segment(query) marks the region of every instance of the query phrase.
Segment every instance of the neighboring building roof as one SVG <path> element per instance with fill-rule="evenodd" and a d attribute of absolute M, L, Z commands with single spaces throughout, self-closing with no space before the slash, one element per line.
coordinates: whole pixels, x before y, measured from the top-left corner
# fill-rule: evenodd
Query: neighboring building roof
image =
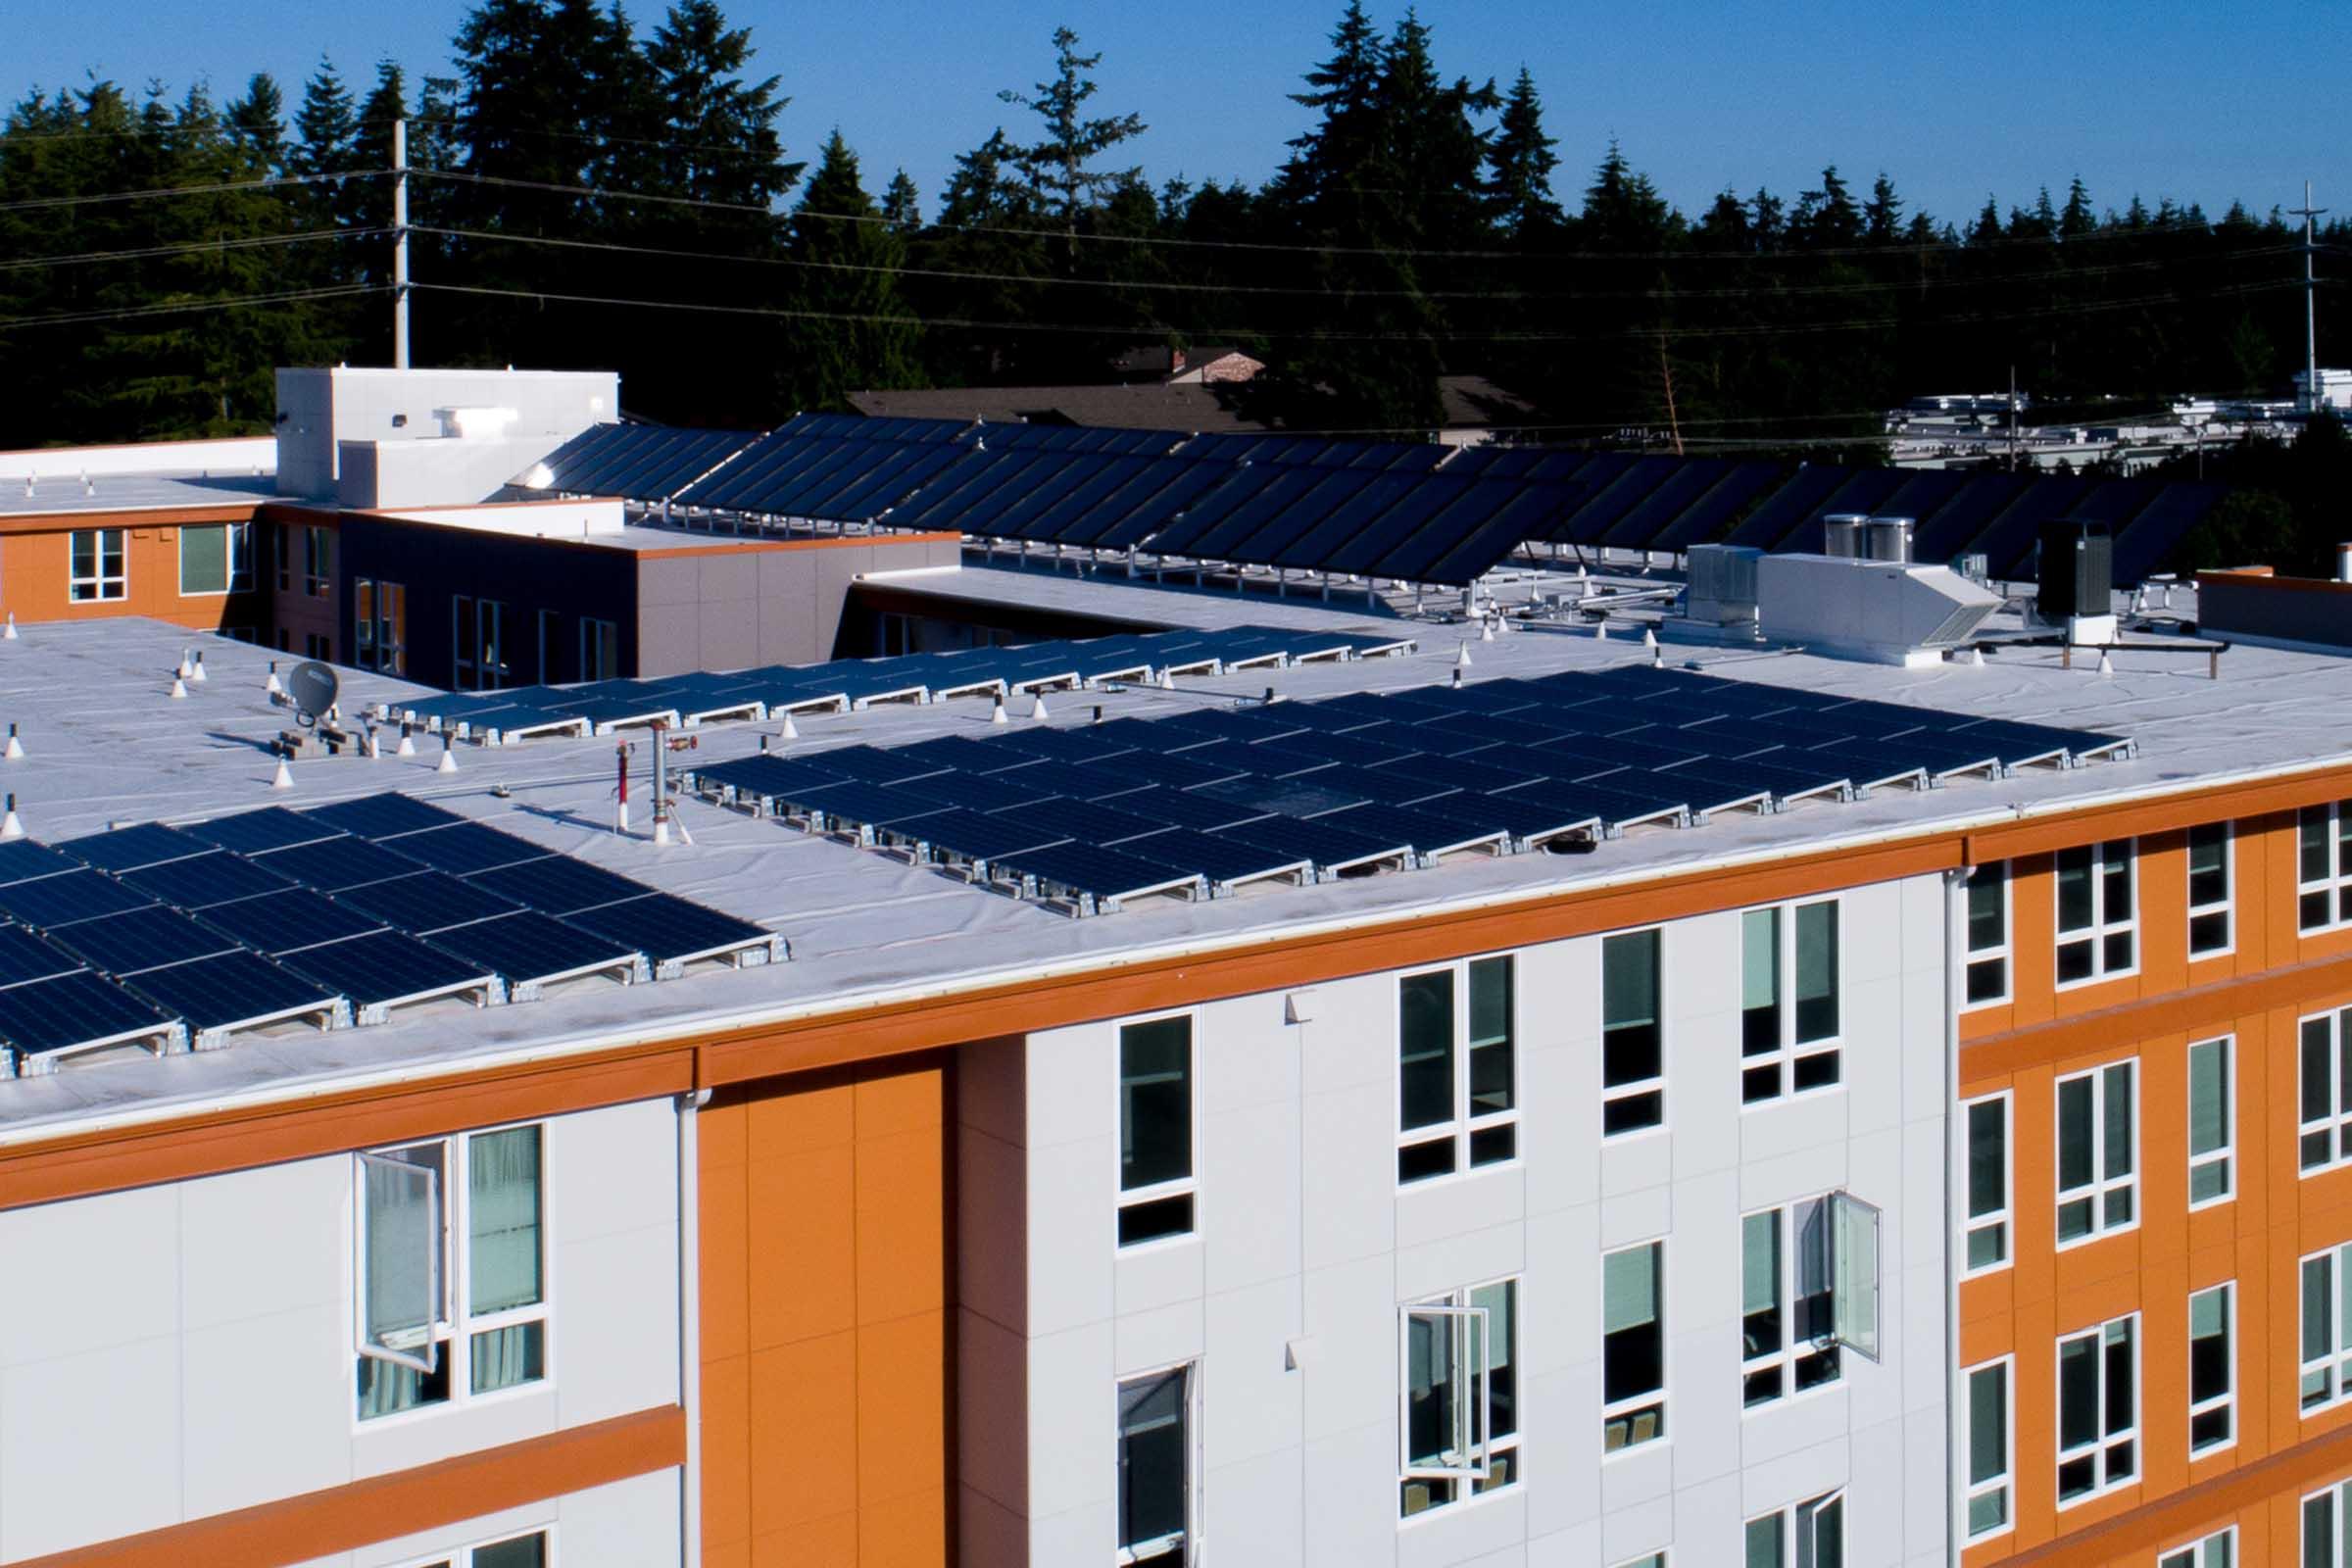
<path fill-rule="evenodd" d="M 328 1080 L 588 1051 L 620 1039 L 684 1038 L 1185 955 L 1208 955 L 1337 930 L 1491 909 L 1654 878 L 2013 827 L 2030 818 L 2306 772 L 2342 773 L 2352 756 L 2333 719 L 2352 697 L 2352 662 L 2251 648 L 2230 653 L 2216 683 L 2178 657 L 2119 655 L 2113 679 L 2060 667 L 2055 648 L 2005 651 L 1986 665 L 1905 671 L 1807 656 L 1695 652 L 1693 662 L 1737 679 L 2004 718 L 2132 734 L 2138 760 L 1794 807 L 1781 813 L 1724 815 L 1695 830 L 1638 830 L 1581 857 L 1455 855 L 1435 867 L 1303 887 L 1263 885 L 1206 903 L 1150 900 L 1112 915 L 1075 920 L 876 853 L 688 799 L 679 809 L 694 842 L 664 850 L 612 833 L 612 739 L 459 748 L 457 775 L 433 771 L 437 743 L 414 760 L 297 761 L 292 795 L 270 793 L 269 742 L 289 717 L 261 697 L 267 651 L 208 640 L 211 679 L 174 703 L 160 680 L 190 637 L 157 622 L 30 625 L 0 649 L 0 671 L 29 755 L 9 769 L 26 830 L 49 840 L 147 819 L 185 821 L 275 804 L 313 805 L 395 788 L 774 931 L 791 941 L 793 960 L 672 986 L 589 986 L 489 1011 L 437 1004 L 378 1027 L 319 1033 L 301 1026 L 196 1056 L 102 1065 L 0 1085 L 0 1143 L 98 1115 L 161 1113 L 199 1102 L 294 1093 Z M 1056 701 L 1048 727 L 1225 706 L 1268 689 L 1298 699 L 1446 683 L 1460 630 L 1410 622 L 1424 649 L 1412 657 L 1184 678 L 1178 691 L 1091 691 Z M 985 700 L 803 717 L 795 753 L 992 733 Z M 1005 593 L 1099 598 L 1103 612 L 1180 626 L 1264 611 L 1221 596 L 999 572 Z M 1530 632 L 1477 645 L 1467 683 L 1647 661 L 1638 641 Z M 695 766 L 752 755 L 767 727 L 734 723 L 696 731 Z M 1397 630 L 1396 619 L 1290 604 L 1284 618 L 1340 629 Z M 344 674 L 347 710 L 417 688 L 353 670 Z"/>
<path fill-rule="evenodd" d="M 1268 426 L 1236 414 L 1209 384 L 1153 382 L 1150 384 L 1098 386 L 989 387 L 860 392 L 852 394 L 851 403 L 868 416 L 902 416 L 981 420 L 992 423 L 1046 422 L 1110 427 L 1235 432 L 1263 430 Z"/>
<path fill-rule="evenodd" d="M 0 479 L 0 518 L 234 508 L 248 513 L 256 506 L 276 499 L 272 476 L 223 476 L 200 472 L 93 474 L 85 480 L 69 472 L 24 481 Z"/>

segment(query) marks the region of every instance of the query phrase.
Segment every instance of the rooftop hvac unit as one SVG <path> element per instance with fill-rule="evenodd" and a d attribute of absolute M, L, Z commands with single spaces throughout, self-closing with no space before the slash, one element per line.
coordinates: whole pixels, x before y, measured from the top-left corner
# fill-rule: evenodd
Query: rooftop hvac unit
<path fill-rule="evenodd" d="M 1832 514 L 1824 516 L 1825 543 L 1823 554 L 1841 559 L 1861 559 L 1863 555 L 1863 532 L 1870 519 L 1866 514 Z"/>
<path fill-rule="evenodd" d="M 1757 563 L 1763 552 L 1757 548 L 1716 544 L 1691 546 L 1688 552 L 1689 580 L 1684 611 L 1689 620 L 1723 625 L 1752 622 L 1757 614 Z"/>
<path fill-rule="evenodd" d="M 1864 523 L 1861 533 L 1863 548 L 1862 557 L 1871 561 L 1901 564 L 1911 562 L 1915 519 L 1898 516 L 1872 516 Z"/>
<path fill-rule="evenodd" d="M 1939 662 L 1945 651 L 1965 644 L 2002 604 L 1999 597 L 1943 566 L 1788 554 L 1768 556 L 1757 564 L 1757 584 L 1762 634 L 1773 642 L 1801 644 L 1808 652 L 1904 665 Z"/>
<path fill-rule="evenodd" d="M 2080 617 L 2100 617 L 2112 614 L 2113 561 L 2112 540 L 2104 522 L 2085 520 L 2051 520 L 2041 524 L 2036 610 L 2041 618 L 2054 624 Z"/>

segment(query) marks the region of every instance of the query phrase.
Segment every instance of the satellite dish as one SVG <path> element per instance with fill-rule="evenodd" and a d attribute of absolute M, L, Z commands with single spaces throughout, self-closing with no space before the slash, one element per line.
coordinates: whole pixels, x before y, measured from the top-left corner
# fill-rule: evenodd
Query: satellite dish
<path fill-rule="evenodd" d="M 332 667 L 321 662 L 306 661 L 295 665 L 285 680 L 287 692 L 299 722 L 306 726 L 312 726 L 334 708 L 339 694 L 339 680 Z"/>

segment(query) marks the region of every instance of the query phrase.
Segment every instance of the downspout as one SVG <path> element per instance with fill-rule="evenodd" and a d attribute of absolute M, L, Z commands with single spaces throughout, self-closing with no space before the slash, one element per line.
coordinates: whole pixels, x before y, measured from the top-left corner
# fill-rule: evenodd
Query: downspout
<path fill-rule="evenodd" d="M 698 1111 L 710 1098 L 711 1091 L 706 1087 L 677 1096 L 678 1220 L 679 1391 L 685 1417 L 685 1456 L 680 1482 L 681 1561 L 685 1568 L 698 1568 L 703 1560 L 701 1503 L 702 1457 L 699 1310 L 700 1279 L 700 1230 Z"/>
<path fill-rule="evenodd" d="M 1960 1315 L 1958 1216 L 1963 1210 L 1960 1200 L 1965 1133 L 1960 1103 L 1958 1013 L 1963 982 L 1966 884 L 1971 868 L 1965 865 L 1943 872 L 1945 907 L 1942 1026 L 1945 1107 L 1941 1120 L 1945 1160 L 1941 1255 L 1946 1310 L 1944 1329 L 1946 1559 L 1951 1568 L 1960 1568 L 1965 1539 L 1965 1486 L 1957 1484 L 1959 1447 L 1955 1437 L 1965 1416 L 1960 1375 Z"/>

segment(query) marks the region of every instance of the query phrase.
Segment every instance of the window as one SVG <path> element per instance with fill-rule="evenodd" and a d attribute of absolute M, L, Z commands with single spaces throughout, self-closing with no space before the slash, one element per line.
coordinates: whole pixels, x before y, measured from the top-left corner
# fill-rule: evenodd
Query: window
<path fill-rule="evenodd" d="M 560 614 L 553 610 L 540 610 L 536 614 L 537 644 L 536 680 L 542 684 L 551 683 L 561 678 L 555 662 L 559 640 Z"/>
<path fill-rule="evenodd" d="M 1663 1242 L 1650 1242 L 1602 1256 L 1604 1452 L 1614 1452 L 1665 1437 L 1665 1346 L 1663 1326 Z"/>
<path fill-rule="evenodd" d="M 1972 1273 L 2003 1265 L 2009 1261 L 2009 1220 L 2011 1204 L 2011 1177 L 2009 1159 L 2011 1098 L 2006 1091 L 1966 1104 L 1967 1222 L 1965 1272 Z"/>
<path fill-rule="evenodd" d="M 2230 1445 L 2234 1439 L 2233 1284 L 2225 1283 L 2189 1296 L 2189 1448 L 2192 1455 Z"/>
<path fill-rule="evenodd" d="M 305 634 L 305 654 L 308 659 L 323 662 L 331 662 L 331 646 L 329 638 L 323 633 L 311 632 Z"/>
<path fill-rule="evenodd" d="M 582 617 L 579 624 L 580 664 L 578 677 L 584 681 L 616 678 L 620 673 L 618 625 L 615 621 Z"/>
<path fill-rule="evenodd" d="M 2057 1243 L 2061 1248 L 2105 1233 L 2128 1228 L 2135 1223 L 2136 1152 L 2135 1122 L 2135 1060 L 2124 1060 L 2057 1081 Z"/>
<path fill-rule="evenodd" d="M 2352 1008 L 2336 1012 L 2304 1018 L 2300 1024 L 2300 1089 L 2299 1162 L 2304 1174 L 2352 1162 Z"/>
<path fill-rule="evenodd" d="M 2236 1532 L 2232 1526 L 2198 1542 L 2164 1552 L 2158 1559 L 2158 1568 L 2234 1568 Z"/>
<path fill-rule="evenodd" d="M 2225 822 L 2191 826 L 2187 840 L 2187 920 L 2188 952 L 2191 958 L 2226 954 L 2232 949 L 2233 843 L 2230 823 Z"/>
<path fill-rule="evenodd" d="M 500 602 L 485 599 L 476 601 L 478 632 L 478 690 L 491 691 L 510 685 L 511 666 L 508 661 L 505 633 L 506 606 Z"/>
<path fill-rule="evenodd" d="M 70 537 L 70 600 L 74 602 L 117 601 L 127 597 L 125 530 L 118 528 L 73 530 Z"/>
<path fill-rule="evenodd" d="M 459 691 L 477 690 L 478 627 L 474 599 L 467 595 L 452 595 L 452 622 L 454 685 Z"/>
<path fill-rule="evenodd" d="M 2298 927 L 2306 933 L 2352 923 L 2352 802 L 2303 808 L 2299 815 L 2298 877 Z"/>
<path fill-rule="evenodd" d="M 1826 1200 L 1814 1200 L 1742 1217 L 1742 1401 L 1750 1409 L 1837 1380 L 1842 1370 L 1833 1314 Z"/>
<path fill-rule="evenodd" d="M 2010 997 L 2010 885 L 2006 861 L 1973 867 L 1966 879 L 1966 913 L 1965 1004 L 1972 1006 L 2003 1002 Z"/>
<path fill-rule="evenodd" d="M 549 1532 L 539 1531 L 526 1535 L 507 1538 L 433 1557 L 410 1568 L 547 1568 L 551 1561 Z"/>
<path fill-rule="evenodd" d="M 1409 1517 L 1509 1486 L 1517 1480 L 1516 1368 L 1517 1281 L 1506 1279 L 1406 1306 L 1401 1322 L 1400 1514 Z"/>
<path fill-rule="evenodd" d="M 2137 1391 L 2139 1387 L 2135 1313 L 2061 1339 L 2058 1344 L 2058 1500 L 2061 1507 L 2094 1496 L 2136 1479 Z"/>
<path fill-rule="evenodd" d="M 1164 1558 L 1180 1563 L 1189 1559 L 1192 1530 L 1192 1394 L 1195 1369 L 1189 1365 L 1121 1381 L 1117 1387 L 1117 1478 L 1118 1562 L 1122 1564 Z"/>
<path fill-rule="evenodd" d="M 2352 1568 L 2352 1482 L 2346 1482 L 2303 1498 L 2302 1568 Z"/>
<path fill-rule="evenodd" d="M 1602 1125 L 1603 1137 L 1660 1126 L 1663 1122 L 1664 1090 L 1660 962 L 1662 934 L 1655 928 L 1602 938 Z"/>
<path fill-rule="evenodd" d="M 322 526 L 306 525 L 302 528 L 304 557 L 304 592 L 307 597 L 321 599 L 330 598 L 332 591 L 331 568 L 332 549 L 330 529 Z"/>
<path fill-rule="evenodd" d="M 2301 1259 L 2301 1335 L 2299 1404 L 2306 1414 L 2337 1404 L 2352 1396 L 2352 1300 L 2347 1300 L 2346 1286 L 2352 1279 L 2352 1246 L 2340 1246 Z"/>
<path fill-rule="evenodd" d="M 2135 928 L 2136 909 L 2132 840 L 2116 840 L 2096 846 L 2061 850 L 2056 857 L 2057 932 L 2056 982 L 2062 987 L 2133 971 L 2136 960 Z"/>
<path fill-rule="evenodd" d="M 1662 1549 L 1615 1565 L 1615 1568 L 1668 1568 L 1668 1553 Z"/>
<path fill-rule="evenodd" d="M 1517 1152 L 1514 1079 L 1515 994 L 1513 958 L 1505 956 L 1400 977 L 1398 984 L 1399 1135 L 1396 1177 L 1402 1184 L 1512 1159 Z"/>
<path fill-rule="evenodd" d="M 292 526 L 283 522 L 273 523 L 273 535 L 277 589 L 282 593 L 291 590 L 293 550 L 292 541 Z"/>
<path fill-rule="evenodd" d="M 405 666 L 405 587 L 396 583 L 354 578 L 354 662 L 357 667 L 394 674 L 402 673 Z"/>
<path fill-rule="evenodd" d="M 1117 1242 L 1121 1247 L 1193 1233 L 1195 1193 L 1192 1049 L 1193 1021 L 1189 1013 L 1125 1025 L 1120 1029 L 1120 1185 Z"/>
<path fill-rule="evenodd" d="M 359 1414 L 365 1419 L 494 1393 L 543 1379 L 547 1348 L 540 1127 L 524 1126 L 363 1153 L 357 1156 L 361 1214 L 360 1270 Z"/>
<path fill-rule="evenodd" d="M 180 590 L 182 597 L 250 591 L 252 584 L 250 523 L 209 525 L 184 525 L 178 528 Z"/>
<path fill-rule="evenodd" d="M 2191 1208 L 2228 1200 L 2232 1196 L 2233 1114 L 2231 1104 L 2232 1042 L 2227 1037 L 2189 1045 L 2187 1055 L 2188 1101 L 2188 1194 Z"/>
<path fill-rule="evenodd" d="M 2007 1358 L 1971 1369 L 1966 1374 L 1967 1455 L 1966 1535 L 1971 1541 L 2004 1531 L 2011 1527 L 2012 1442 L 2010 1388 L 2012 1362 Z"/>
<path fill-rule="evenodd" d="M 1830 1494 L 1747 1521 L 1744 1533 L 1744 1568 L 1844 1568 L 1845 1559 L 1842 1547 L 1843 1492 Z"/>
<path fill-rule="evenodd" d="M 1838 906 L 1835 900 L 1805 905 L 1749 910 L 1742 914 L 1742 1102 L 1753 1103 L 1839 1082 Z"/>

